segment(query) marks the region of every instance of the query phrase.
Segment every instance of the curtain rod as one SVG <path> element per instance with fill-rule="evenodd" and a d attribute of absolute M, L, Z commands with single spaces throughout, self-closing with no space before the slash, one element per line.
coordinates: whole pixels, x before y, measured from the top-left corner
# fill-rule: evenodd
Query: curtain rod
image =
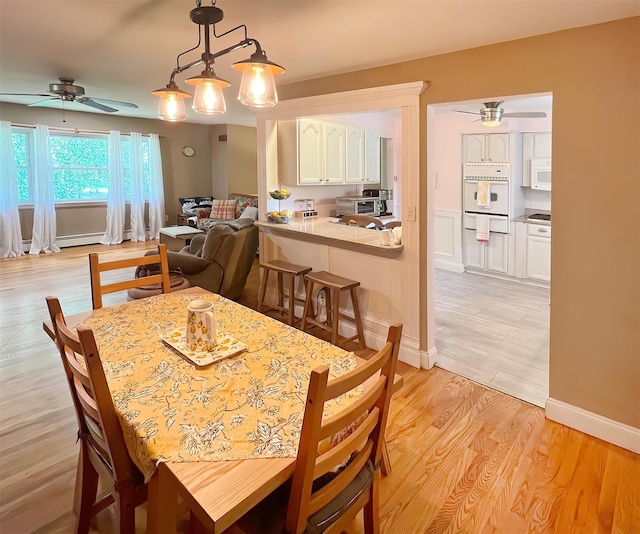
<path fill-rule="evenodd" d="M 59 131 L 70 132 L 78 134 L 80 133 L 99 134 L 109 134 L 109 131 L 91 130 L 72 128 L 66 128 L 60 127 L 48 126 L 49 130 Z M 35 129 L 37 127 L 34 125 L 23 124 L 17 123 L 11 123 L 11 125 L 15 127 L 19 127 Z M 131 133 L 119 132 L 123 135 L 130 135 Z M 141 136 L 149 136 L 152 134 L 145 133 Z"/>

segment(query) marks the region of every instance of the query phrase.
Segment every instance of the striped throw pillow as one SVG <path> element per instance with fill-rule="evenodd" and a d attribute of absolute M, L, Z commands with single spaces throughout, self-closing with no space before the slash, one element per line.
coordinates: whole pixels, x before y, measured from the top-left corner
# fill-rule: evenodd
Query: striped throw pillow
<path fill-rule="evenodd" d="M 236 218 L 236 200 L 224 200 L 214 199 L 212 204 L 211 211 L 209 217 L 214 219 L 225 220 L 231 220 Z"/>

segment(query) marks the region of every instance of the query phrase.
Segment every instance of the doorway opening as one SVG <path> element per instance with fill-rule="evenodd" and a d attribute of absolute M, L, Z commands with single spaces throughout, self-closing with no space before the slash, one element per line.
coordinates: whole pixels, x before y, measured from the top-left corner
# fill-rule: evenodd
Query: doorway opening
<path fill-rule="evenodd" d="M 551 216 L 551 185 L 533 186 L 531 166 L 543 162 L 551 169 L 552 94 L 537 94 L 433 105 L 428 106 L 427 126 L 429 143 L 427 155 L 433 205 L 428 222 L 433 228 L 434 301 L 436 358 L 435 365 L 543 408 L 548 396 L 549 364 L 550 264 L 551 222 L 543 219 Z M 487 106 L 485 102 L 502 100 L 502 119 L 497 126 L 484 126 L 481 110 Z"/>

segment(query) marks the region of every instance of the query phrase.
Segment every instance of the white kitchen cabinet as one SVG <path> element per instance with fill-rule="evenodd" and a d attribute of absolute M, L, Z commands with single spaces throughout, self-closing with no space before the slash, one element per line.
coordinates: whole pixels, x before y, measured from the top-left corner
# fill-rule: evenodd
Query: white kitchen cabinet
<path fill-rule="evenodd" d="M 322 124 L 323 140 L 323 151 L 324 183 L 330 184 L 332 183 L 343 184 L 345 181 L 346 157 L 345 159 L 346 149 L 346 127 L 342 125 L 326 124 Z"/>
<path fill-rule="evenodd" d="M 522 134 L 523 168 L 522 167 L 523 182 L 523 186 L 531 187 L 530 170 L 531 160 L 535 159 L 542 160 L 551 160 L 552 148 L 552 132 L 532 132 Z"/>
<path fill-rule="evenodd" d="M 380 183 L 380 133 L 361 128 L 306 119 L 278 121 L 278 170 L 280 182 L 293 185 L 333 185 L 349 183 L 370 184 Z"/>
<path fill-rule="evenodd" d="M 322 124 L 314 121 L 302 120 L 298 120 L 298 173 L 297 182 L 301 184 L 320 184 L 324 182 L 323 165 L 323 133 Z"/>
<path fill-rule="evenodd" d="M 377 132 L 366 130 L 365 133 L 365 178 L 364 182 L 368 184 L 380 183 L 380 141 L 381 137 L 379 133 Z"/>
<path fill-rule="evenodd" d="M 363 128 L 347 126 L 346 131 L 346 182 L 359 184 L 365 182 L 365 131 Z"/>
<path fill-rule="evenodd" d="M 307 119 L 278 121 L 278 178 L 281 183 L 295 185 L 345 184 L 346 158 L 346 127 Z"/>
<path fill-rule="evenodd" d="M 490 271 L 505 274 L 510 274 L 509 269 L 509 234 L 504 234 L 492 232 L 488 243 L 481 243 L 476 240 L 476 230 L 464 229 L 464 265 L 468 267 Z"/>
<path fill-rule="evenodd" d="M 510 134 L 506 133 L 502 134 L 467 134 L 463 135 L 463 159 L 465 163 L 510 163 Z"/>
<path fill-rule="evenodd" d="M 538 280 L 550 281 L 551 245 L 551 226 L 528 224 L 527 229 L 526 260 L 526 277 Z"/>

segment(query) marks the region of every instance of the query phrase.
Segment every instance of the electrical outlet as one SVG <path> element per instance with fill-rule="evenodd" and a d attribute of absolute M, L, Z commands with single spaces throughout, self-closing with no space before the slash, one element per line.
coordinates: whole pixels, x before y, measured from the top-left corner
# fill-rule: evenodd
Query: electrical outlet
<path fill-rule="evenodd" d="M 164 218 L 165 222 L 168 222 L 168 216 L 166 213 Z"/>

